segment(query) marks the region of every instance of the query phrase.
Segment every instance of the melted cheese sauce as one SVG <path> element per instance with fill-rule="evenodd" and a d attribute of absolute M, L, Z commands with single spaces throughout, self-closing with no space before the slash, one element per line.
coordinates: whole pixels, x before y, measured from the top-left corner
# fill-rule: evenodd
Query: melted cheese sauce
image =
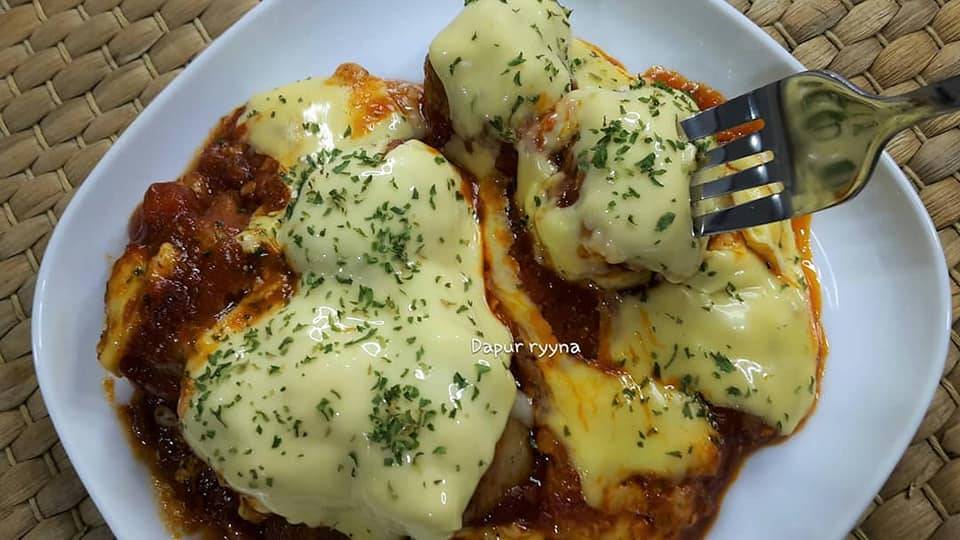
<path fill-rule="evenodd" d="M 611 57 L 599 47 L 587 41 L 578 38 L 573 40 L 569 53 L 569 64 L 578 89 L 599 88 L 618 91 L 627 89 L 632 85 L 636 83 L 637 77 L 632 74 L 617 60 Z"/>
<path fill-rule="evenodd" d="M 558 105 L 556 115 L 544 122 L 550 129 L 538 135 L 544 146 L 539 149 L 535 141 L 526 141 L 519 147 L 518 198 L 527 215 L 546 258 L 564 277 L 573 280 L 587 280 L 602 272 L 605 265 L 624 265 L 635 271 L 649 269 L 663 274 L 672 281 L 679 281 L 693 274 L 700 263 L 704 243 L 693 236 L 689 192 L 690 176 L 696 167 L 696 149 L 679 131 L 679 122 L 697 112 L 696 105 L 684 93 L 651 84 L 637 83 L 633 89 L 622 92 L 594 88 L 571 92 Z M 576 174 L 582 176 L 578 199 L 571 205 L 563 206 L 558 191 L 567 174 L 558 171 L 549 157 L 569 146 L 576 163 Z"/>
<path fill-rule="evenodd" d="M 538 424 L 549 428 L 565 446 L 580 477 L 582 491 L 587 503 L 596 508 L 606 508 L 622 482 L 639 475 L 649 475 L 678 480 L 690 474 L 710 474 L 717 466 L 716 434 L 706 415 L 706 408 L 695 396 L 662 384 L 648 376 L 636 378 L 627 372 L 619 372 L 584 363 L 583 359 L 564 354 L 541 359 L 536 365 L 543 376 L 547 399 L 536 403 Z M 504 211 L 506 201 L 488 184 L 480 188 L 483 203 L 486 243 L 491 263 L 490 283 L 525 343 L 556 343 L 556 338 L 534 303 L 522 289 L 516 261 L 509 255 L 512 239 Z"/>
<path fill-rule="evenodd" d="M 474 0 L 469 2 L 460 13 L 431 43 L 428 58 L 441 80 L 448 99 L 453 130 L 467 141 L 486 133 L 506 142 L 516 141 L 519 130 L 539 114 L 549 109 L 571 88 L 572 80 L 567 64 L 568 49 L 571 38 L 568 11 L 554 0 Z"/>
<path fill-rule="evenodd" d="M 506 207 L 494 190 L 485 190 L 483 180 L 496 178 L 495 159 L 499 142 L 513 143 L 518 155 L 516 199 L 540 260 L 568 280 L 594 283 L 609 289 L 624 289 L 649 282 L 651 270 L 667 279 L 641 294 L 622 294 L 609 315 L 601 355 L 606 368 L 563 354 L 536 363 L 546 389 L 545 400 L 537 405 L 537 423 L 548 428 L 561 441 L 580 477 L 584 498 L 594 508 L 607 508 L 617 488 L 633 476 L 652 476 L 675 480 L 714 473 L 718 462 L 715 430 L 706 416 L 707 403 L 753 413 L 784 434 L 792 433 L 814 404 L 820 348 L 816 321 L 798 247 L 789 223 L 764 226 L 716 240 L 708 252 L 706 242 L 693 236 L 689 192 L 698 149 L 684 138 L 678 123 L 700 111 L 688 94 L 633 75 L 597 47 L 581 40 L 570 40 L 565 53 L 576 90 L 557 92 L 558 85 L 544 85 L 551 107 L 526 109 L 519 86 L 492 75 L 476 81 L 476 73 L 459 69 L 481 65 L 490 73 L 510 58 L 549 57 L 542 41 L 525 32 L 524 2 L 474 2 L 434 41 L 429 58 L 445 89 L 455 134 L 446 150 L 481 179 L 493 288 L 525 342 L 554 343 L 557 338 L 520 286 L 516 264 L 508 254 L 512 236 L 508 225 L 496 215 Z M 490 120 L 516 99 L 520 120 L 501 123 L 514 131 L 488 130 Z M 487 29 L 511 28 L 491 47 L 472 38 Z M 478 107 L 478 95 L 496 98 L 486 107 Z"/>
<path fill-rule="evenodd" d="M 567 279 L 581 281 L 591 280 L 609 288 L 630 287 L 646 280 L 636 272 L 653 269 L 676 282 L 694 273 L 704 246 L 693 236 L 689 194 L 690 175 L 695 168 L 696 149 L 679 133 L 679 121 L 699 111 L 689 96 L 664 86 L 645 84 L 629 75 L 621 65 L 587 42 L 571 39 L 567 12 L 551 0 L 478 0 L 470 3 L 432 42 L 428 59 L 443 85 L 456 138 L 450 144 L 452 152 L 466 165 L 491 162 L 492 158 L 470 158 L 463 142 L 488 137 L 515 144 L 519 156 L 518 197 L 538 241 L 538 256 Z M 551 161 L 551 157 L 571 145 L 582 180 L 577 201 L 571 206 L 560 203 L 560 184 L 569 182 Z M 494 154 L 497 147 L 481 144 L 472 154 Z M 581 89 L 571 92 L 574 82 Z"/>
<path fill-rule="evenodd" d="M 540 364 L 552 398 L 544 422 L 566 446 L 579 473 L 586 502 L 596 508 L 605 508 L 607 495 L 623 482 L 637 475 L 648 475 L 677 480 L 695 473 L 712 473 L 717 463 L 716 434 L 707 417 L 707 410 L 697 397 L 660 384 L 649 377 L 637 379 L 628 374 L 608 372 L 587 364 L 578 359 L 564 356 Z"/>
<path fill-rule="evenodd" d="M 106 326 L 98 344 L 98 358 L 102 366 L 119 377 L 120 362 L 130 343 L 133 329 L 140 324 L 139 303 L 144 289 L 151 278 L 163 278 L 167 276 L 172 246 L 165 244 L 157 256 L 151 259 L 141 250 L 129 250 L 118 260 L 113 269 L 107 285 L 107 299 Z"/>
<path fill-rule="evenodd" d="M 392 140 L 407 140 L 423 135 L 423 129 L 418 116 L 411 114 L 409 109 L 416 106 L 418 90 L 413 86 L 372 77 L 356 64 L 344 64 L 329 78 L 309 78 L 253 97 L 246 105 L 247 112 L 240 122 L 248 129 L 247 142 L 258 152 L 272 157 L 285 167 L 290 167 L 298 163 L 302 157 L 321 151 L 342 150 L 380 144 Z"/>
<path fill-rule="evenodd" d="M 636 377 L 659 375 L 661 380 L 692 392 L 700 392 L 711 404 L 745 411 L 759 417 L 785 435 L 792 433 L 815 403 L 819 349 L 815 321 L 799 257 L 785 262 L 784 273 L 778 276 L 770 272 L 767 262 L 735 237 L 720 237 L 707 255 L 697 274 L 683 284 L 661 283 L 643 294 L 625 296 L 614 313 L 611 324 L 610 357 Z M 765 243 L 762 238 L 776 234 L 772 229 L 753 239 L 781 260 L 784 251 Z M 787 240 L 795 246 L 792 234 Z"/>
<path fill-rule="evenodd" d="M 335 82 L 307 81 L 254 99 L 257 122 L 248 122 L 251 141 L 280 157 L 311 150 L 287 175 L 296 198 L 285 214 L 256 220 L 247 233 L 247 243 L 276 242 L 301 276 L 300 287 L 285 307 L 254 320 L 229 316 L 207 336 L 203 354 L 188 364 L 189 379 L 180 403 L 183 434 L 190 445 L 230 486 L 253 501 L 258 509 L 282 515 L 292 523 L 333 527 L 355 538 L 447 538 L 460 527 L 463 512 L 491 459 L 517 393 L 507 357 L 473 352 L 471 339 L 508 344 L 513 338 L 486 304 L 480 232 L 460 173 L 436 151 L 417 141 L 408 141 L 387 152 L 390 141 L 418 132 L 402 114 L 392 111 L 364 132 L 347 134 L 355 95 Z M 321 124 L 318 130 L 306 126 L 296 127 L 306 117 Z M 275 111 L 264 105 L 286 95 Z"/>

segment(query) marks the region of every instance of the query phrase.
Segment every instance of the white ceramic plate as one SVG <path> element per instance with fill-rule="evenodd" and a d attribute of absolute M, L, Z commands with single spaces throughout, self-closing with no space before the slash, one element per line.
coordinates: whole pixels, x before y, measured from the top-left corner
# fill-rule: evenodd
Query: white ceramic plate
<path fill-rule="evenodd" d="M 51 417 L 75 468 L 114 532 L 121 538 L 151 539 L 169 537 L 159 518 L 146 468 L 134 459 L 117 418 L 104 398 L 101 383 L 106 374 L 96 362 L 95 345 L 102 327 L 104 288 L 112 259 L 123 252 L 127 220 L 150 183 L 177 177 L 217 120 L 255 93 L 310 75 L 328 75 L 340 62 L 355 61 L 381 76 L 418 80 L 429 41 L 463 5 L 457 0 L 418 0 L 396 3 L 371 1 L 267 0 L 217 41 L 141 114 L 88 178 L 65 213 L 47 249 L 38 280 L 33 318 L 33 346 L 38 377 Z M 934 229 L 914 191 L 889 158 L 884 158 L 872 183 L 856 201 L 815 217 L 816 260 L 822 273 L 825 325 L 831 345 L 819 406 L 803 430 L 785 444 L 762 450 L 748 461 L 726 497 L 710 539 L 841 539 L 889 474 L 916 429 L 941 374 L 949 330 L 949 296 L 945 266 Z M 637 71 L 659 63 L 711 84 L 731 97 L 801 69 L 798 63 L 760 30 L 721 0 L 568 0 L 577 34 L 595 41 Z"/>

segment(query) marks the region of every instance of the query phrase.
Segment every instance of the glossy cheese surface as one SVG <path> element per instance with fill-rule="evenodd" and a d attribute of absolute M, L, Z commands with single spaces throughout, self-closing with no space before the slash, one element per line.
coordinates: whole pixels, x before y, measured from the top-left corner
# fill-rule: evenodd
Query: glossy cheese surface
<path fill-rule="evenodd" d="M 201 356 L 189 362 L 189 382 L 179 404 L 185 440 L 235 489 L 255 501 L 258 508 L 281 515 L 293 523 L 333 527 L 356 538 L 445 538 L 461 527 L 462 514 L 492 456 L 517 394 L 507 356 L 473 352 L 471 339 L 509 344 L 512 337 L 486 304 L 479 227 L 460 173 L 432 148 L 413 140 L 390 149 L 395 134 L 413 133 L 417 128 L 390 114 L 366 132 L 340 138 L 347 128 L 344 94 L 335 86 L 319 81 L 307 109 L 324 102 L 329 107 L 319 133 L 335 134 L 329 149 L 325 138 L 287 174 L 295 199 L 284 214 L 255 220 L 245 233 L 247 243 L 275 242 L 301 277 L 299 288 L 286 306 L 250 322 L 228 317 L 205 337 Z M 272 148 L 281 155 L 299 146 L 295 136 Z M 263 123 L 250 130 L 253 141 L 264 128 Z M 297 119 L 295 110 L 281 115 Z"/>
<path fill-rule="evenodd" d="M 520 97 L 519 122 L 507 123 L 509 134 L 483 126 L 492 117 L 465 85 L 505 106 L 521 92 L 495 77 L 467 82 L 479 57 L 493 65 L 509 61 L 504 49 L 519 57 L 543 57 L 543 41 L 517 28 L 490 46 L 476 43 L 475 30 L 523 24 L 524 2 L 480 2 L 471 2 L 434 42 L 429 60 L 444 85 L 455 135 L 447 150 L 481 179 L 497 176 L 494 164 L 500 142 L 511 143 L 518 155 L 514 198 L 538 261 L 568 280 L 615 290 L 647 286 L 644 291 L 610 295 L 600 346 L 603 366 L 581 357 L 559 355 L 536 362 L 545 390 L 537 418 L 561 443 L 578 474 L 587 504 L 605 509 L 613 492 L 633 477 L 659 478 L 674 482 L 717 473 L 720 437 L 708 411 L 710 406 L 727 407 L 755 415 L 784 435 L 793 432 L 814 405 L 820 354 L 816 316 L 804 276 L 798 244 L 789 223 L 763 226 L 709 244 L 693 235 L 690 188 L 700 148 L 686 139 L 678 124 L 700 110 L 691 95 L 653 79 L 635 76 L 598 47 L 579 39 L 569 40 L 564 56 L 574 84 L 555 99 L 556 89 L 535 78 L 553 105 L 528 111 Z M 493 255 L 490 277 L 497 295 L 526 342 L 556 342 L 556 337 L 518 281 L 520 270 L 498 244 L 508 237 L 505 228 L 486 242 Z M 439 53 L 454 50 L 454 43 L 463 47 L 450 57 Z M 499 222 L 488 218 L 484 228 L 496 228 Z"/>
<path fill-rule="evenodd" d="M 631 73 L 617 60 L 611 57 L 599 47 L 583 39 L 575 38 L 572 43 L 569 52 L 569 65 L 578 89 L 601 88 L 612 90 L 624 90 L 636 83 L 637 77 Z"/>
<path fill-rule="evenodd" d="M 450 116 L 455 133 L 465 139 L 474 139 L 486 133 L 506 142 L 516 141 L 518 131 L 528 122 L 551 107 L 571 88 L 572 79 L 566 62 L 571 39 L 568 11 L 553 0 L 474 0 L 469 2 L 453 21 L 434 38 L 429 51 L 429 60 L 443 84 L 450 107 Z"/>
<path fill-rule="evenodd" d="M 741 410 L 756 415 L 783 434 L 791 434 L 813 406 L 816 397 L 819 350 L 814 315 L 807 290 L 808 285 L 799 268 L 800 259 L 791 259 L 783 275 L 772 273 L 767 262 L 742 242 L 731 238 L 717 243 L 706 255 L 697 275 L 682 284 L 661 283 L 640 295 L 627 295 L 616 308 L 611 327 L 610 356 L 636 377 L 659 373 L 662 381 L 702 394 L 710 404 Z M 772 253 L 781 253 L 777 247 L 760 243 Z M 774 234 L 770 226 L 762 235 Z"/>
<path fill-rule="evenodd" d="M 581 357 L 560 353 L 537 360 L 537 369 L 542 375 L 544 399 L 534 402 L 538 424 L 548 428 L 563 445 L 578 476 L 586 503 L 595 508 L 607 508 L 619 487 L 636 476 L 665 478 L 674 483 L 689 475 L 712 474 L 718 465 L 717 435 L 707 416 L 707 409 L 694 393 L 663 384 L 649 376 L 637 377 L 622 369 L 611 369 L 587 362 Z M 556 338 L 535 304 L 522 288 L 517 264 L 510 256 L 509 226 L 501 212 L 504 202 L 492 189 L 480 189 L 485 211 L 484 232 L 491 265 L 490 282 L 497 297 L 515 322 L 519 336 L 526 342 L 556 343 Z"/>
<path fill-rule="evenodd" d="M 305 156 L 318 152 L 375 146 L 391 140 L 406 140 L 422 135 L 423 129 L 418 117 L 410 112 L 410 108 L 417 106 L 418 87 L 370 76 L 360 65 L 344 64 L 329 78 L 309 78 L 255 96 L 248 101 L 245 113 L 239 122 L 247 128 L 247 142 L 258 152 L 272 157 L 286 167 L 294 166 Z"/>
<path fill-rule="evenodd" d="M 604 275 L 606 265 L 621 265 L 633 271 L 649 270 L 664 274 L 670 281 L 679 281 L 693 274 L 700 263 L 704 243 L 693 235 L 689 191 L 691 174 L 696 169 L 696 147 L 681 134 L 677 123 L 697 112 L 696 106 L 686 94 L 658 85 L 640 82 L 623 92 L 597 88 L 577 90 L 564 97 L 553 116 L 544 121 L 545 130 L 534 139 L 519 144 L 518 198 L 548 262 L 570 280 L 587 280 Z M 559 193 L 572 174 L 579 183 L 576 200 L 565 204 Z M 559 171 L 552 157 L 557 151 L 567 151 L 575 162 L 575 170 Z"/>
<path fill-rule="evenodd" d="M 623 482 L 637 476 L 652 476 L 678 481 L 688 475 L 712 473 L 717 463 L 716 433 L 707 417 L 707 409 L 694 393 L 684 393 L 675 388 L 662 385 L 648 376 L 638 379 L 629 374 L 606 371 L 576 358 L 559 355 L 540 365 L 552 398 L 544 422 L 565 445 L 580 476 L 582 492 L 587 503 L 596 508 L 605 507 L 605 498 Z"/>

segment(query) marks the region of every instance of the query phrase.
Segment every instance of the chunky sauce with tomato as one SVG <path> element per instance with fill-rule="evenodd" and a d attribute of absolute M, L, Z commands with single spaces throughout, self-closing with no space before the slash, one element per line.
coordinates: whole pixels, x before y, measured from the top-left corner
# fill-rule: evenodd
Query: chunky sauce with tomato
<path fill-rule="evenodd" d="M 173 529 L 184 532 L 205 531 L 212 537 L 237 538 L 337 538 L 328 532 L 291 526 L 282 519 L 271 518 L 257 525 L 243 519 L 238 515 L 239 497 L 231 490 L 220 485 L 213 470 L 195 456 L 180 434 L 176 411 L 186 358 L 199 334 L 259 284 L 267 280 L 281 282 L 281 295 L 291 294 L 296 280 L 281 254 L 267 249 L 246 253 L 235 238 L 259 208 L 266 211 L 284 209 L 290 195 L 274 160 L 255 153 L 243 142 L 244 130 L 236 125 L 240 110 L 222 120 L 189 172 L 176 181 L 152 184 L 130 222 L 128 251 L 142 250 L 149 259 L 165 244 L 173 245 L 178 256 L 172 275 L 149 283 L 139 314 L 142 320 L 120 362 L 119 370 L 136 388 L 132 401 L 121 409 L 121 416 L 129 425 L 137 453 L 150 467 L 156 481 L 164 513 Z"/>

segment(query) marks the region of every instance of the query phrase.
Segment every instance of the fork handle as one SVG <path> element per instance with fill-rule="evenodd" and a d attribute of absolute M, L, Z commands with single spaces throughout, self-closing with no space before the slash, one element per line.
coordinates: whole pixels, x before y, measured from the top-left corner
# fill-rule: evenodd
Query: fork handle
<path fill-rule="evenodd" d="M 939 82 L 923 87 L 899 97 L 907 99 L 914 104 L 925 117 L 931 117 L 955 111 L 960 109 L 960 76 L 955 76 Z"/>

